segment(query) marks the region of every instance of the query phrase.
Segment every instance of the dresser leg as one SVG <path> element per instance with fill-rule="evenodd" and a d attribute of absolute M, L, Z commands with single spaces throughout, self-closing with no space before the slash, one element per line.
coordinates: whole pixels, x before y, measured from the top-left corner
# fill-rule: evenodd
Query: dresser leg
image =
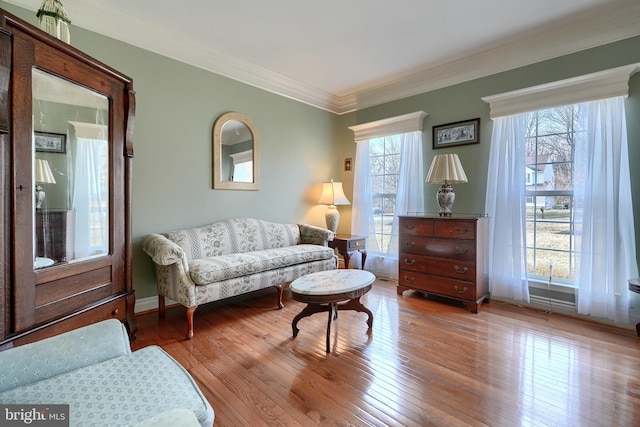
<path fill-rule="evenodd" d="M 403 295 L 403 293 L 405 289 L 405 288 L 398 286 L 397 287 L 396 292 L 397 290 L 397 295 Z"/>

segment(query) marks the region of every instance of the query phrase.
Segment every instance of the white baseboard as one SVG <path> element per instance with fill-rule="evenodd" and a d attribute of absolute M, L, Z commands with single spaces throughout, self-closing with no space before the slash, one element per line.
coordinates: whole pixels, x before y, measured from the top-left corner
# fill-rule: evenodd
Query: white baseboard
<path fill-rule="evenodd" d="M 156 296 L 149 297 L 140 299 L 136 299 L 135 306 L 135 314 L 140 313 L 148 311 L 154 311 L 158 310 L 159 306 L 158 301 L 158 297 Z M 165 303 L 167 307 L 173 305 L 178 304 L 178 303 L 170 299 L 166 298 Z"/>

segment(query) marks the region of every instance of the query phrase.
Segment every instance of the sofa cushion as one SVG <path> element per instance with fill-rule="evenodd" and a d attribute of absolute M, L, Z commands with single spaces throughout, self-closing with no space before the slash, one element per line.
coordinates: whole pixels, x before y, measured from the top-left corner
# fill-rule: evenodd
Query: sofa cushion
<path fill-rule="evenodd" d="M 333 249 L 323 246 L 303 244 L 281 248 L 225 255 L 207 258 L 195 259 L 189 262 L 190 279 L 197 285 L 206 285 L 211 283 L 289 266 L 314 261 L 333 258 L 334 254 Z"/>
<path fill-rule="evenodd" d="M 138 423 L 162 412 L 176 408 L 183 408 L 193 411 L 201 424 L 210 426 L 213 422 L 214 412 L 187 371 L 159 347 L 149 346 L 125 356 L 115 358 L 69 372 L 44 380 L 0 393 L 0 401 L 4 404 L 41 404 L 45 402 L 49 404 L 70 404 L 70 425 L 130 425 Z"/>
<path fill-rule="evenodd" d="M 179 245 L 185 253 L 187 260 L 254 251 L 291 246 L 299 244 L 301 239 L 299 227 L 295 224 L 283 224 L 248 218 L 236 218 L 222 221 L 200 227 L 163 233 L 165 237 Z"/>
<path fill-rule="evenodd" d="M 116 319 L 110 319 L 105 321 L 97 323 L 26 345 L 0 352 L 0 392 L 48 378 L 86 366 L 131 353 L 127 332 L 123 325 Z"/>

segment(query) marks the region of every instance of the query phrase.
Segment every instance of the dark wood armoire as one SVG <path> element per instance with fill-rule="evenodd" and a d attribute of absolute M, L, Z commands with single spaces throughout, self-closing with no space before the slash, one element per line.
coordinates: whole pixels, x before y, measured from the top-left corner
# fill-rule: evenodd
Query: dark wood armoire
<path fill-rule="evenodd" d="M 133 339 L 136 332 L 132 283 L 131 223 L 131 174 L 133 125 L 135 102 L 132 79 L 12 15 L 0 8 L 0 194 L 2 231 L 0 238 L 0 347 L 23 344 L 108 318 L 115 318 L 125 322 Z"/>

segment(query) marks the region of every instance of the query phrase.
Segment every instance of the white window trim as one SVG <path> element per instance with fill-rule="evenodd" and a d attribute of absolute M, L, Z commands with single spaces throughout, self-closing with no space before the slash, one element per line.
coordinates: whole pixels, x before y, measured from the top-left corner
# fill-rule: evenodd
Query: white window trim
<path fill-rule="evenodd" d="M 630 77 L 640 70 L 640 62 L 603 71 L 550 83 L 480 98 L 490 105 L 490 118 L 494 118 L 533 111 L 590 101 L 618 96 L 628 96 L 629 87 L 628 82 Z"/>
<path fill-rule="evenodd" d="M 355 134 L 355 142 L 363 141 L 388 136 L 423 130 L 423 123 L 425 118 L 428 114 L 422 110 L 412 113 L 362 124 L 349 127 Z"/>
<path fill-rule="evenodd" d="M 233 154 L 229 155 L 232 157 L 234 165 L 249 162 L 253 160 L 253 150 L 245 150 L 247 151 L 240 152 Z"/>
<path fill-rule="evenodd" d="M 77 122 L 73 121 L 68 122 L 74 126 L 76 138 L 90 139 L 97 140 L 108 140 L 108 129 L 106 125 L 90 123 Z"/>

